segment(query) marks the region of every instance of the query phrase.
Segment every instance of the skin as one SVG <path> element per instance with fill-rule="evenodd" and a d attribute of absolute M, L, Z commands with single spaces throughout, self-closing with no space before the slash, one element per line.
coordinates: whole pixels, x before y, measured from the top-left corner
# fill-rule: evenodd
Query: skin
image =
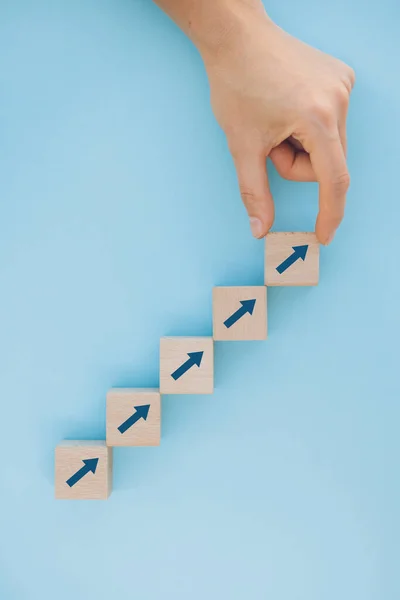
<path fill-rule="evenodd" d="M 316 234 L 322 244 L 330 244 L 344 215 L 346 196 L 350 181 L 346 160 L 346 122 L 350 96 L 355 80 L 354 71 L 343 62 L 311 47 L 283 31 L 268 17 L 260 0 L 156 0 L 157 4 L 166 11 L 194 42 L 202 56 L 209 79 L 214 113 L 226 136 L 236 168 L 242 200 L 247 210 L 253 235 L 258 238 L 264 237 L 272 225 L 274 218 L 274 204 L 268 181 L 266 158 L 270 158 L 280 175 L 286 179 L 303 182 L 314 181 L 319 182 L 319 211 L 316 223 Z"/>

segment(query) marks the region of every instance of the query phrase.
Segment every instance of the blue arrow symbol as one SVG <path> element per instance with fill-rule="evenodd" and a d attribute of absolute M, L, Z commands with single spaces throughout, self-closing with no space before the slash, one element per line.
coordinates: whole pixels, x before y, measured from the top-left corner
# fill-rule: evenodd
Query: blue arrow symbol
<path fill-rule="evenodd" d="M 122 435 L 124 433 L 138 421 L 142 418 L 146 421 L 150 407 L 150 405 L 142 405 L 134 407 L 135 411 L 126 421 L 121 424 L 118 429 Z"/>
<path fill-rule="evenodd" d="M 80 469 L 69 479 L 65 482 L 71 487 L 72 487 L 82 479 L 86 475 L 90 472 L 95 473 L 98 464 L 99 458 L 95 458 L 91 459 L 82 460 L 84 466 Z"/>
<path fill-rule="evenodd" d="M 296 246 L 292 247 L 294 252 L 277 267 L 276 266 L 276 270 L 281 274 L 284 272 L 298 260 L 301 259 L 304 261 L 308 250 L 308 245 L 302 245 L 300 246 Z"/>
<path fill-rule="evenodd" d="M 241 307 L 228 318 L 223 324 L 228 328 L 232 326 L 247 313 L 252 314 L 254 310 L 256 299 L 240 301 Z"/>
<path fill-rule="evenodd" d="M 178 379 L 183 375 L 191 368 L 195 365 L 200 366 L 202 359 L 203 355 L 203 351 L 199 351 L 201 352 L 196 352 L 188 353 L 189 359 L 184 363 L 174 372 L 171 375 L 174 380 Z"/>

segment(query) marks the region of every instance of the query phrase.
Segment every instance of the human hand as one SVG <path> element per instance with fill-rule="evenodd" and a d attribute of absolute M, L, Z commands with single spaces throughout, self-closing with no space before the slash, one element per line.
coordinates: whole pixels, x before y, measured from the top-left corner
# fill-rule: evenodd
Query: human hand
<path fill-rule="evenodd" d="M 270 157 L 281 177 L 295 181 L 319 181 L 319 211 L 316 223 L 316 234 L 321 244 L 330 244 L 344 215 L 345 201 L 350 179 L 346 163 L 346 120 L 350 95 L 355 79 L 353 70 L 342 62 L 311 47 L 289 35 L 274 24 L 262 9 L 243 4 L 243 11 L 234 17 L 233 24 L 212 51 L 206 46 L 199 48 L 204 60 L 210 83 L 213 110 L 226 135 L 236 168 L 242 198 L 249 216 L 253 235 L 258 238 L 265 236 L 274 221 L 274 208 L 266 167 L 266 157 Z"/>

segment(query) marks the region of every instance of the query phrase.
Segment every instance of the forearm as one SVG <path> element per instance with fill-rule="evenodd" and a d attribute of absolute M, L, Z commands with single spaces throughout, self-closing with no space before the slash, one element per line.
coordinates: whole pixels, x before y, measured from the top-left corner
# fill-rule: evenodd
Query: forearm
<path fill-rule="evenodd" d="M 155 0 L 156 4 L 168 14 L 188 36 L 194 43 L 202 54 L 212 53 L 224 44 L 228 42 L 230 37 L 240 28 L 249 14 L 260 13 L 265 17 L 265 11 L 261 0 Z"/>

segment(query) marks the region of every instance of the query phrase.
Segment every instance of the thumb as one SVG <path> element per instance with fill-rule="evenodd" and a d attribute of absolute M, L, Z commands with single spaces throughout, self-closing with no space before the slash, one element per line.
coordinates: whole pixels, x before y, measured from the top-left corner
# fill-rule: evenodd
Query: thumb
<path fill-rule="evenodd" d="M 251 230 L 254 237 L 261 238 L 265 236 L 272 225 L 274 218 L 274 207 L 272 195 L 270 191 L 267 172 L 265 152 L 257 154 L 244 153 L 233 156 L 238 178 L 241 196 L 249 217 Z"/>

